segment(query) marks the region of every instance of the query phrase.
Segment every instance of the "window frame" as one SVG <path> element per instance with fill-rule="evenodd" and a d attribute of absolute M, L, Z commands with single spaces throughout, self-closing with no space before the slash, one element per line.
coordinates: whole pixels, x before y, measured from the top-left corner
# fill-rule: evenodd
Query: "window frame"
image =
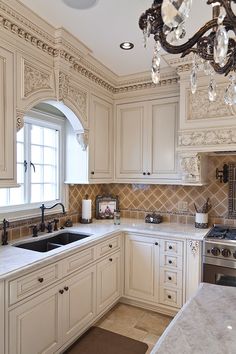
<path fill-rule="evenodd" d="M 53 114 L 40 111 L 36 109 L 31 109 L 24 117 L 24 122 L 31 124 L 37 123 L 37 125 L 47 128 L 51 128 L 55 129 L 56 125 L 59 132 L 59 137 L 58 160 L 60 163 L 58 174 L 58 192 L 59 198 L 54 200 L 31 203 L 16 205 L 12 205 L 0 207 L 0 219 L 8 218 L 12 221 L 19 220 L 31 217 L 37 217 L 41 215 L 41 211 L 39 208 L 43 203 L 47 206 L 51 206 L 56 203 L 63 203 L 66 210 L 68 210 L 69 198 L 69 187 L 64 183 L 65 177 L 65 131 L 66 117 L 64 118 L 57 116 Z M 61 211 L 61 207 L 59 206 L 47 211 L 47 214 L 54 214 Z M 24 146 L 25 149 L 25 143 Z"/>

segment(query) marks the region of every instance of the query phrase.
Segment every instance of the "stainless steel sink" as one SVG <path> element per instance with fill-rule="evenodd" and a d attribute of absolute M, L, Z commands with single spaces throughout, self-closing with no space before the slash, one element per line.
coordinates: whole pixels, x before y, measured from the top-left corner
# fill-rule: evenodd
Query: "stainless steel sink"
<path fill-rule="evenodd" d="M 81 240 L 90 236 L 91 236 L 91 234 L 75 233 L 67 232 L 63 232 L 56 235 L 46 238 L 18 244 L 12 245 L 19 248 L 22 248 L 39 252 L 47 252 L 52 250 L 77 241 Z"/>

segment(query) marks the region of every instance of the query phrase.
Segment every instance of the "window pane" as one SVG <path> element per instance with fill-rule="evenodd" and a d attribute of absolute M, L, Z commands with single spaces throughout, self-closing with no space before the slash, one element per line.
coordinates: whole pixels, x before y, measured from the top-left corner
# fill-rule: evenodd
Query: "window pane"
<path fill-rule="evenodd" d="M 40 165 L 35 164 L 35 173 L 33 168 L 31 165 L 31 179 L 32 183 L 43 183 L 44 178 L 43 177 L 43 167 L 44 166 Z"/>
<path fill-rule="evenodd" d="M 23 143 L 21 143 L 17 142 L 17 162 L 24 162 L 24 147 Z"/>
<path fill-rule="evenodd" d="M 4 206 L 8 205 L 8 199 L 9 189 L 3 188 L 5 189 L 0 188 L 0 206 Z"/>
<path fill-rule="evenodd" d="M 56 170 L 54 166 L 51 166 L 47 165 L 49 166 L 44 166 L 44 179 L 45 183 L 55 183 L 57 182 L 56 177 Z"/>
<path fill-rule="evenodd" d="M 20 187 L 14 188 L 10 188 L 10 205 L 16 205 L 23 204 L 24 202 L 24 187 L 22 184 Z"/>
<path fill-rule="evenodd" d="M 56 151 L 55 148 L 45 147 L 44 150 L 44 162 L 45 164 L 56 165 L 57 161 L 56 155 Z"/>
<path fill-rule="evenodd" d="M 37 184 L 32 184 L 31 187 L 31 201 L 30 201 L 31 203 L 43 201 L 43 185 Z"/>
<path fill-rule="evenodd" d="M 57 196 L 55 188 L 55 184 L 45 184 L 44 187 L 44 199 L 45 201 L 49 200 L 53 200 L 57 199 Z"/>
<path fill-rule="evenodd" d="M 31 140 L 34 144 L 39 145 L 43 145 L 43 132 L 44 128 L 41 127 L 36 125 L 32 125 L 31 130 Z"/>
<path fill-rule="evenodd" d="M 17 133 L 17 142 L 24 142 L 24 127 L 20 129 Z"/>
<path fill-rule="evenodd" d="M 31 161 L 35 164 L 39 163 L 43 163 L 43 147 L 35 145 L 32 145 L 31 148 Z"/>
<path fill-rule="evenodd" d="M 25 174 L 24 169 L 24 165 L 19 163 L 17 163 L 17 183 L 22 184 L 24 183 L 24 176 Z"/>
<path fill-rule="evenodd" d="M 51 146 L 53 147 L 56 146 L 56 134 L 57 132 L 55 130 L 51 129 L 44 128 L 44 145 Z"/>

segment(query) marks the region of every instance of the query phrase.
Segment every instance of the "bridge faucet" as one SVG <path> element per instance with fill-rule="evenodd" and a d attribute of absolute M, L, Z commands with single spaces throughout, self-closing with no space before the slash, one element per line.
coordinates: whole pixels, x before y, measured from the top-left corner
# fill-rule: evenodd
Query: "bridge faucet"
<path fill-rule="evenodd" d="M 64 215 L 65 213 L 65 208 L 63 204 L 61 203 L 57 203 L 52 206 L 50 207 L 45 207 L 45 206 L 43 203 L 40 207 L 41 211 L 41 218 L 40 231 L 43 232 L 44 232 L 46 227 L 45 222 L 44 213 L 45 209 L 52 209 L 58 205 L 60 205 L 62 207 L 62 211 Z"/>

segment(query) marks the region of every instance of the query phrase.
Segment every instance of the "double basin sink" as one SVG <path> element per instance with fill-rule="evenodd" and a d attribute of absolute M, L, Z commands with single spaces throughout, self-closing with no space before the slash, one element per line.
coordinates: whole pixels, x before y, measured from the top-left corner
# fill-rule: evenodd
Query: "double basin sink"
<path fill-rule="evenodd" d="M 58 234 L 53 236 L 42 239 L 37 240 L 13 245 L 16 247 L 30 250 L 40 252 L 47 252 L 52 250 L 69 244 L 73 242 L 81 240 L 90 236 L 92 235 L 90 234 L 78 233 L 66 232 L 62 232 Z"/>

